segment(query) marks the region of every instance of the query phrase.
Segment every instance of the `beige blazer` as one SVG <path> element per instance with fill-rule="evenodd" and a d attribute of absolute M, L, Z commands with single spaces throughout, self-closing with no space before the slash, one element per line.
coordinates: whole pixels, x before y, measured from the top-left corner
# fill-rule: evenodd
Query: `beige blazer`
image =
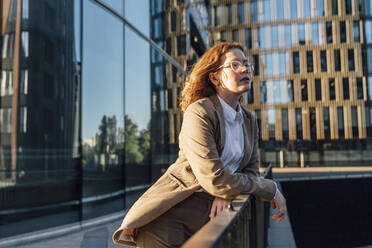
<path fill-rule="evenodd" d="M 232 174 L 229 169 L 225 169 L 220 159 L 225 142 L 225 124 L 221 105 L 216 95 L 201 99 L 190 105 L 184 113 L 182 126 L 179 138 L 179 145 L 180 149 L 178 158 L 158 180 L 138 199 L 125 216 L 121 226 L 113 235 L 113 241 L 118 244 L 133 246 L 137 245 L 133 236 L 134 230 L 152 221 L 181 201 L 187 198 L 201 187 L 211 195 L 231 200 L 243 192 L 252 194 L 267 200 L 273 199 L 276 189 L 275 184 L 272 180 L 261 178 L 259 174 L 258 128 L 256 119 L 253 114 L 243 108 L 244 126 L 243 124 L 245 154 L 237 171 Z"/>

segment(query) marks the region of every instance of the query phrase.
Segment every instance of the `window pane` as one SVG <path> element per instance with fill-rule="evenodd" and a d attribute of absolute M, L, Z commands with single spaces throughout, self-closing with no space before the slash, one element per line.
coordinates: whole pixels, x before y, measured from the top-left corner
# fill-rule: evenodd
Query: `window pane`
<path fill-rule="evenodd" d="M 372 44 L 372 20 L 366 20 L 365 23 L 365 31 L 366 41 L 368 44 Z M 372 13 L 371 14 L 372 16 Z"/>
<path fill-rule="evenodd" d="M 297 139 L 302 139 L 302 112 L 301 108 L 297 108 L 295 109 L 296 119 L 296 131 Z"/>
<path fill-rule="evenodd" d="M 270 21 L 271 17 L 270 4 L 270 0 L 263 0 L 264 4 L 264 21 Z"/>
<path fill-rule="evenodd" d="M 313 56 L 312 51 L 308 51 L 306 52 L 307 58 L 307 72 L 313 72 Z"/>
<path fill-rule="evenodd" d="M 343 107 L 337 107 L 337 116 L 338 126 L 338 130 L 339 138 L 344 138 L 344 122 Z"/>
<path fill-rule="evenodd" d="M 244 2 L 239 2 L 237 6 L 238 8 L 238 19 L 239 23 L 244 23 L 245 21 Z"/>
<path fill-rule="evenodd" d="M 232 33 L 233 39 L 234 42 L 239 42 L 239 32 L 237 29 L 235 31 L 234 29 Z"/>
<path fill-rule="evenodd" d="M 283 13 L 284 8 L 283 4 L 283 0 L 277 0 L 277 18 L 278 20 L 282 20 L 283 19 L 284 11 Z"/>
<path fill-rule="evenodd" d="M 338 0 L 332 0 L 332 15 L 337 15 L 338 13 Z"/>
<path fill-rule="evenodd" d="M 348 100 L 350 98 L 349 95 L 349 82 L 348 78 L 343 78 L 343 96 L 345 100 Z"/>
<path fill-rule="evenodd" d="M 268 111 L 268 124 L 269 134 L 269 138 L 270 140 L 274 140 L 275 138 L 275 109 L 271 108 L 269 108 Z"/>
<path fill-rule="evenodd" d="M 258 28 L 259 42 L 259 46 L 260 48 L 264 48 L 265 46 L 265 39 L 264 26 L 263 28 L 262 26 Z"/>
<path fill-rule="evenodd" d="M 257 0 L 252 0 L 251 3 L 251 14 L 252 22 L 257 22 Z"/>
<path fill-rule="evenodd" d="M 315 85 L 316 101 L 321 101 L 322 99 L 321 83 L 321 80 L 319 79 L 315 79 Z"/>
<path fill-rule="evenodd" d="M 284 140 L 288 140 L 289 136 L 288 119 L 288 109 L 284 108 L 283 110 L 282 108 L 282 124 L 283 138 Z"/>
<path fill-rule="evenodd" d="M 311 11 L 310 0 L 304 0 L 304 6 L 305 14 L 305 18 L 310 18 L 311 16 Z"/>
<path fill-rule="evenodd" d="M 293 80 L 288 80 L 287 82 L 288 96 L 288 100 L 289 102 L 293 102 L 294 100 L 294 93 Z"/>
<path fill-rule="evenodd" d="M 341 67 L 340 54 L 340 50 L 334 50 L 334 57 L 335 71 L 341 71 Z"/>
<path fill-rule="evenodd" d="M 345 21 L 341 21 L 340 24 L 340 42 L 342 43 L 346 42 L 346 28 Z"/>
<path fill-rule="evenodd" d="M 310 120 L 310 136 L 312 140 L 316 140 L 317 137 L 316 132 L 317 128 L 316 127 L 316 111 L 314 107 L 310 107 L 312 108 L 309 108 Z"/>
<path fill-rule="evenodd" d="M 278 26 L 272 26 L 272 32 L 271 36 L 272 40 L 272 44 L 271 44 L 273 48 L 279 47 L 278 46 Z"/>
<path fill-rule="evenodd" d="M 354 42 L 360 42 L 360 36 L 359 21 L 354 21 L 353 24 L 353 30 Z"/>
<path fill-rule="evenodd" d="M 227 22 L 228 24 L 232 24 L 232 8 L 231 4 L 227 4 L 229 5 L 226 5 L 227 13 Z"/>
<path fill-rule="evenodd" d="M 324 14 L 324 0 L 318 0 L 318 16 L 324 16 L 325 12 Z"/>
<path fill-rule="evenodd" d="M 260 103 L 266 103 L 267 101 L 267 96 L 266 81 L 261 81 L 260 84 Z"/>
<path fill-rule="evenodd" d="M 313 22 L 312 25 L 312 42 L 314 45 L 318 45 L 319 43 L 319 39 L 318 24 L 317 22 Z"/>
<path fill-rule="evenodd" d="M 367 84 L 369 85 L 367 86 L 368 98 L 370 100 L 372 100 L 372 76 L 369 76 L 368 79 Z"/>
<path fill-rule="evenodd" d="M 270 76 L 271 75 L 273 74 L 272 68 L 273 70 L 272 61 L 272 54 L 266 54 L 266 68 L 265 66 L 266 70 L 266 75 Z"/>
<path fill-rule="evenodd" d="M 279 62 L 280 64 L 279 63 L 280 69 L 280 75 L 285 75 L 286 73 L 286 53 L 282 52 L 284 53 L 279 53 Z"/>
<path fill-rule="evenodd" d="M 327 59 L 326 52 L 327 51 L 323 50 L 321 51 L 320 52 L 321 68 L 321 72 L 326 72 L 327 70 Z"/>
<path fill-rule="evenodd" d="M 352 12 L 352 8 L 351 1 L 353 0 L 345 0 L 346 15 L 347 14 L 351 14 Z"/>
<path fill-rule="evenodd" d="M 308 92 L 307 81 L 306 79 L 302 79 L 301 82 L 301 100 L 303 101 L 307 101 L 308 99 Z"/>
<path fill-rule="evenodd" d="M 248 104 L 253 104 L 254 102 L 254 97 L 253 99 L 254 95 L 254 88 L 252 83 L 251 85 L 251 89 L 247 92 Z"/>
<path fill-rule="evenodd" d="M 358 77 L 357 79 L 356 77 L 357 87 L 357 99 L 362 99 L 364 98 L 363 94 L 364 96 L 363 91 L 363 82 L 362 78 Z"/>
<path fill-rule="evenodd" d="M 245 31 L 245 45 L 248 49 L 252 48 L 252 37 L 251 30 L 250 28 L 246 28 Z"/>
<path fill-rule="evenodd" d="M 332 22 L 326 22 L 326 35 L 327 43 L 332 43 Z"/>
<path fill-rule="evenodd" d="M 348 65 L 349 71 L 353 71 L 355 69 L 354 58 L 354 50 L 352 49 L 348 49 Z"/>
<path fill-rule="evenodd" d="M 290 47 L 292 45 L 291 34 L 291 26 L 290 24 L 286 24 L 285 27 L 285 43 L 287 47 Z"/>
<path fill-rule="evenodd" d="M 329 81 L 329 94 L 330 100 L 335 100 L 335 82 L 334 78 L 330 78 Z"/>
<path fill-rule="evenodd" d="M 291 6 L 290 4 L 291 12 L 291 18 L 293 19 L 297 18 L 297 0 L 291 0 Z"/>
<path fill-rule="evenodd" d="M 301 24 L 298 24 L 298 30 L 299 44 L 305 44 L 305 25 L 303 23 L 299 23 Z"/>
<path fill-rule="evenodd" d="M 259 58 L 257 54 L 253 55 L 253 57 L 255 70 L 254 68 L 254 74 L 255 76 L 259 75 L 260 68 L 259 65 L 260 65 L 259 62 Z"/>
<path fill-rule="evenodd" d="M 352 127 L 352 131 L 353 137 L 354 139 L 358 138 L 358 120 L 357 107 L 353 106 L 351 108 Z"/>
<path fill-rule="evenodd" d="M 299 62 L 300 64 L 299 57 L 299 52 L 293 52 L 293 73 L 299 73 L 300 69 L 300 66 Z"/>
<path fill-rule="evenodd" d="M 280 103 L 281 99 L 280 90 L 280 81 L 275 81 L 272 83 L 274 83 L 273 87 L 274 91 L 274 103 Z"/>
<path fill-rule="evenodd" d="M 329 140 L 330 138 L 330 128 L 329 111 L 329 107 L 323 107 L 323 113 L 324 129 L 324 135 L 326 140 Z"/>

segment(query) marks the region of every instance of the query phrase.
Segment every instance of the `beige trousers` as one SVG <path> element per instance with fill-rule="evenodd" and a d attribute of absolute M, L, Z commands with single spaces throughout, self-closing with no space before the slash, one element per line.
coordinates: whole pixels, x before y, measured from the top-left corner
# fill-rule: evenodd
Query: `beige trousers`
<path fill-rule="evenodd" d="M 173 207 L 165 213 L 150 223 L 140 228 L 137 237 L 137 247 L 144 248 L 168 248 L 179 247 L 198 230 L 206 223 L 209 221 L 209 214 L 214 197 L 204 192 L 196 192 L 188 198 Z"/>

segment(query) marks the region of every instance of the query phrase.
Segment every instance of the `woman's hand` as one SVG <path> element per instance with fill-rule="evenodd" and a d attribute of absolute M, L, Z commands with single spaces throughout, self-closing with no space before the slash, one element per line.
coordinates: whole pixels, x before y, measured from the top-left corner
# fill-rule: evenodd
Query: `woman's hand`
<path fill-rule="evenodd" d="M 227 200 L 222 198 L 216 197 L 215 197 L 212 204 L 210 215 L 209 214 L 210 219 L 214 218 L 214 217 L 231 203 L 231 200 Z"/>
<path fill-rule="evenodd" d="M 278 213 L 274 214 L 273 213 L 272 219 L 277 219 L 278 222 L 280 222 L 285 216 L 287 212 L 286 201 L 286 200 L 279 190 L 278 190 L 276 195 L 274 199 L 270 201 L 272 208 L 274 209 L 278 207 Z"/>

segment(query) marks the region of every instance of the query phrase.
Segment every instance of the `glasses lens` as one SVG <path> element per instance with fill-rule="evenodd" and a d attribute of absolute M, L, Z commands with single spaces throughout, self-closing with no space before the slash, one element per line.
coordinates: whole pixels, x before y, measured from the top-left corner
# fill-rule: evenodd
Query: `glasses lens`
<path fill-rule="evenodd" d="M 241 65 L 239 61 L 233 61 L 232 60 L 231 65 L 232 70 L 236 72 L 239 71 L 240 65 Z"/>

